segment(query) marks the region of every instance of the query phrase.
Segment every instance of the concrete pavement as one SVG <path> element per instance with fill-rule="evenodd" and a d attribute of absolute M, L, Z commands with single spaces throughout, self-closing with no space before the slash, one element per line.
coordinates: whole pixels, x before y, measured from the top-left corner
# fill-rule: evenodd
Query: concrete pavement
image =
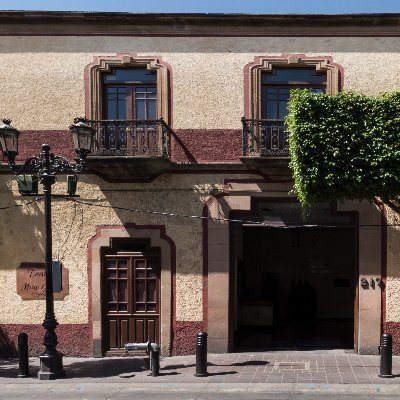
<path fill-rule="evenodd" d="M 36 379 L 39 364 L 37 358 L 31 359 L 31 378 L 17 379 L 18 370 L 18 360 L 0 359 L 0 399 L 19 399 L 23 400 L 50 399 L 113 399 L 189 399 L 204 400 L 213 399 L 248 400 L 260 399 L 282 400 L 296 399 L 300 400 L 307 399 L 345 400 L 350 399 L 400 399 L 400 374 L 391 379 L 379 379 L 379 356 L 360 356 L 340 350 L 330 351 L 290 351 L 214 354 L 209 354 L 208 377 L 202 378 L 195 377 L 195 356 L 187 356 L 163 358 L 160 364 L 160 377 L 152 377 L 148 369 L 147 360 L 139 357 L 91 359 L 65 358 L 64 364 L 67 375 L 65 379 L 47 382 Z M 400 372 L 400 357 L 393 357 L 393 370 L 395 375 Z"/>

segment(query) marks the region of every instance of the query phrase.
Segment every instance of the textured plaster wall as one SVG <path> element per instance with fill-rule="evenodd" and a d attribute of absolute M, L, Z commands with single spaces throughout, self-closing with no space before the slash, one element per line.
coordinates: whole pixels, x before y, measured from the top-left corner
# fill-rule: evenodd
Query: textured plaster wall
<path fill-rule="evenodd" d="M 166 234 L 176 243 L 176 316 L 178 321 L 201 321 L 203 317 L 202 312 L 202 220 L 179 217 L 169 217 L 81 205 L 66 200 L 54 198 L 53 203 L 53 257 L 61 260 L 69 271 L 69 293 L 63 301 L 56 301 L 55 310 L 58 321 L 64 324 L 79 324 L 88 322 L 88 296 L 87 245 L 90 238 L 94 236 L 98 225 L 120 225 L 126 223 L 134 223 L 138 225 L 166 225 Z M 28 262 L 42 262 L 44 257 L 43 246 L 43 202 L 39 201 L 23 207 L 15 207 L 8 210 L 0 210 L 0 284 L 2 288 L 0 292 L 0 324 L 19 324 L 42 323 L 45 304 L 43 300 L 23 301 L 16 293 L 16 269 L 22 261 Z M 220 184 L 224 177 L 220 175 L 167 175 L 147 184 L 116 184 L 106 183 L 99 178 L 92 176 L 81 176 L 78 191 L 81 200 L 103 205 L 109 205 L 144 210 L 153 210 L 180 214 L 201 215 L 210 183 Z M 0 180 L 0 207 L 9 206 L 33 200 L 33 198 L 21 197 L 9 175 L 1 175 Z M 59 176 L 59 181 L 55 187 L 55 192 L 65 193 L 65 176 Z M 132 190 L 127 192 L 116 192 L 117 189 Z"/>
<path fill-rule="evenodd" d="M 95 55 L 114 55 L 118 53 L 136 53 L 149 56 L 156 55 L 171 65 L 173 80 L 173 113 L 174 127 L 178 129 L 241 129 L 240 119 L 243 115 L 243 67 L 253 61 L 255 55 L 279 55 L 283 53 L 304 53 L 309 56 L 332 55 L 334 62 L 343 66 L 345 73 L 345 89 L 357 90 L 370 94 L 398 89 L 398 67 L 400 60 L 397 38 L 267 38 L 183 38 L 103 37 L 1 37 L 0 42 L 0 97 L 2 101 L 1 113 L 14 119 L 15 127 L 26 130 L 66 129 L 74 117 L 84 114 L 84 87 L 83 72 L 86 65 L 90 63 Z"/>
<path fill-rule="evenodd" d="M 386 294 L 386 321 L 395 322 L 400 323 L 400 241 L 400 226 L 389 226 L 387 230 L 387 271 Z M 391 209 L 387 207 L 387 212 L 388 224 L 400 224 L 400 217 L 399 213 L 395 212 Z"/>

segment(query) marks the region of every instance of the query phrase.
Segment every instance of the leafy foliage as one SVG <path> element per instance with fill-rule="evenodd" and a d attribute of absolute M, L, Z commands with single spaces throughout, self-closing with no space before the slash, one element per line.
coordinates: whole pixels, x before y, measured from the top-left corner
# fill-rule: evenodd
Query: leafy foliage
<path fill-rule="evenodd" d="M 372 199 L 376 196 L 387 197 L 400 194 L 400 92 L 388 93 L 373 97 L 351 92 L 342 92 L 335 96 L 303 90 L 292 90 L 289 105 L 289 113 L 286 123 L 290 132 L 289 139 L 291 158 L 290 165 L 294 178 L 294 189 L 301 203 L 305 205 L 321 200 L 350 199 Z"/>

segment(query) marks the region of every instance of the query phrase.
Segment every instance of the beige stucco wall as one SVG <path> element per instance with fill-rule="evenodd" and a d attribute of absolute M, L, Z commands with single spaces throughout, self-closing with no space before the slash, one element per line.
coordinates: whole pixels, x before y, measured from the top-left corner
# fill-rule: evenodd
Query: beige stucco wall
<path fill-rule="evenodd" d="M 73 118 L 84 114 L 84 87 L 83 72 L 86 65 L 90 63 L 95 55 L 114 55 L 118 53 L 136 53 L 147 56 L 156 55 L 171 65 L 173 81 L 173 119 L 175 128 L 241 128 L 240 119 L 243 115 L 243 67 L 253 61 L 256 55 L 279 55 L 283 53 L 304 53 L 309 56 L 332 56 L 334 61 L 344 68 L 344 88 L 372 94 L 398 89 L 399 42 L 399 38 L 267 38 L 178 38 L 108 37 L 0 37 L 0 92 L 2 116 L 11 117 L 18 129 L 67 129 Z"/>
<path fill-rule="evenodd" d="M 87 271 L 88 261 L 87 252 L 88 242 L 96 233 L 96 225 L 120 225 L 126 223 L 134 223 L 138 225 L 166 225 L 166 233 L 176 244 L 176 304 L 177 320 L 190 321 L 202 321 L 202 224 L 200 219 L 162 216 L 143 213 L 116 210 L 85 205 L 76 205 L 66 200 L 54 198 L 53 203 L 53 257 L 61 260 L 69 272 L 69 293 L 63 301 L 56 301 L 55 310 L 59 323 L 86 323 L 88 319 L 88 276 Z M 44 224 L 43 201 L 21 207 L 15 207 L 8 210 L 0 210 L 0 281 L 2 289 L 0 293 L 0 302 L 2 309 L 0 316 L 0 323 L 42 323 L 45 304 L 43 300 L 24 301 L 16 294 L 16 269 L 22 261 L 29 262 L 43 262 L 44 256 L 43 228 Z M 170 175 L 161 177 L 151 183 L 141 184 L 111 184 L 92 176 L 80 177 L 78 192 L 82 200 L 98 204 L 166 212 L 180 214 L 201 215 L 211 181 L 216 189 L 223 176 L 193 175 Z M 3 175 L 0 179 L 0 207 L 8 206 L 33 200 L 19 195 L 14 181 Z M 65 176 L 60 176 L 54 192 L 65 193 Z M 131 192 L 108 192 L 114 189 L 135 189 Z"/>
<path fill-rule="evenodd" d="M 389 226 L 387 230 L 387 271 L 386 294 L 386 320 L 392 322 L 400 322 L 400 242 L 400 214 L 387 206 L 387 217 Z"/>

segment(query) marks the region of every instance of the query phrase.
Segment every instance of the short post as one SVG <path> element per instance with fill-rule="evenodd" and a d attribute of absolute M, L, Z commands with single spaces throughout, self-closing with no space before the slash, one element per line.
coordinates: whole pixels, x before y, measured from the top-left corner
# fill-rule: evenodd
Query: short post
<path fill-rule="evenodd" d="M 150 354 L 150 362 L 152 374 L 153 378 L 159 376 L 160 362 L 160 349 L 158 345 L 154 343 L 152 343 Z"/>
<path fill-rule="evenodd" d="M 381 337 L 380 348 L 379 346 L 380 354 L 380 372 L 378 376 L 382 378 L 393 378 L 392 369 L 392 334 L 384 333 Z"/>
<path fill-rule="evenodd" d="M 207 338 L 208 336 L 206 332 L 198 332 L 196 338 L 196 370 L 195 377 L 204 377 L 208 376 L 207 367 Z"/>
<path fill-rule="evenodd" d="M 30 376 L 29 369 L 29 365 L 28 342 L 28 335 L 25 333 L 20 333 L 18 336 L 18 345 L 19 367 L 19 371 L 18 378 L 25 378 Z"/>

